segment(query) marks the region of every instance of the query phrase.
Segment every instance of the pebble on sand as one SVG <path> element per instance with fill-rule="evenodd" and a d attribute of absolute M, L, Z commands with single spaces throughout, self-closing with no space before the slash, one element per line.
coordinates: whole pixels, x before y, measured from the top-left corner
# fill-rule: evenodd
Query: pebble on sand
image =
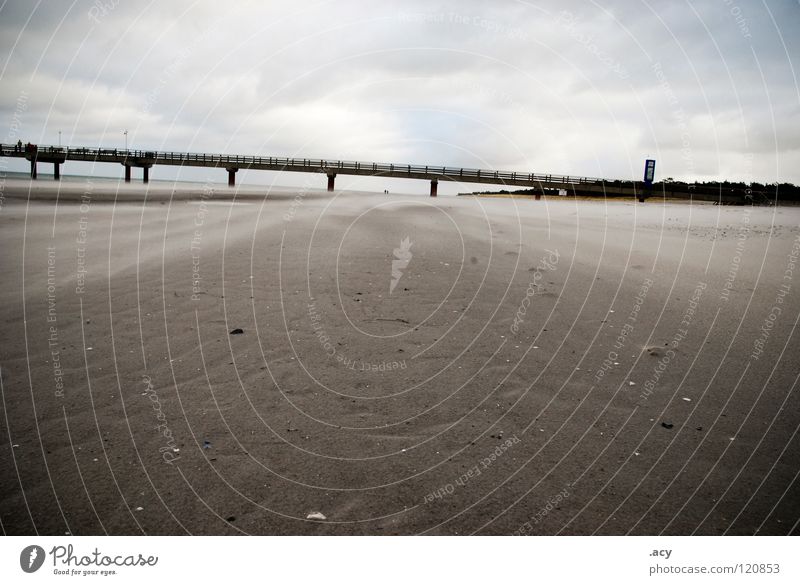
<path fill-rule="evenodd" d="M 239 328 L 236 328 L 230 331 L 230 335 L 237 335 L 242 334 L 244 333 L 243 329 Z"/>
<path fill-rule="evenodd" d="M 326 520 L 326 516 L 320 512 L 312 512 L 307 515 L 307 519 L 316 520 Z"/>
<path fill-rule="evenodd" d="M 663 428 L 668 429 L 672 429 L 674 425 L 671 423 L 662 422 L 661 425 Z"/>

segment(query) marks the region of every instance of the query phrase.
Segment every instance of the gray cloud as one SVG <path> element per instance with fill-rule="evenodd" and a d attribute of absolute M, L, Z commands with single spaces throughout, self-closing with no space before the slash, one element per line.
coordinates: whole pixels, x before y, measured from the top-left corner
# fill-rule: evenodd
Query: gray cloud
<path fill-rule="evenodd" d="M 239 2 L 224 6 L 209 2 L 80 1 L 72 5 L 47 0 L 37 4 L 11 0 L 0 11 L 0 47 L 4 56 L 0 86 L 0 121 L 10 126 L 19 94 L 29 96 L 20 131 L 24 141 L 56 142 L 58 129 L 70 143 L 121 145 L 125 127 L 133 145 L 141 147 L 461 165 L 622 178 L 639 177 L 644 156 L 656 156 L 659 175 L 690 179 L 725 178 L 800 182 L 800 102 L 796 72 L 800 7 L 794 1 L 764 3 L 715 0 L 700 2 L 439 2 L 365 3 L 352 1 L 303 3 Z M 301 177 L 281 177 L 280 183 L 299 184 Z M 159 175 L 174 176 L 174 171 L 159 168 Z"/>

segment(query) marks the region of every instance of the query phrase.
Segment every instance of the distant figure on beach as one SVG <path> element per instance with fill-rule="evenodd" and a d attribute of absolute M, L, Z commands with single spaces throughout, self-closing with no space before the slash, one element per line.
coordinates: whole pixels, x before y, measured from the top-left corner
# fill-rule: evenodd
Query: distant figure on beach
<path fill-rule="evenodd" d="M 19 139 L 16 145 L 16 149 L 18 152 L 22 152 L 22 143 Z"/>

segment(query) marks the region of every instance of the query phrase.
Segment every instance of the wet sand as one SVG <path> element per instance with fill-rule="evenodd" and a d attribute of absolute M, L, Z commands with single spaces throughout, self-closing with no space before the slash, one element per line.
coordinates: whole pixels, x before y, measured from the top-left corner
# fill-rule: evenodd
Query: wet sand
<path fill-rule="evenodd" d="M 732 207 L 680 203 L 427 197 L 307 190 L 243 189 L 176 187 L 136 185 L 62 183 L 56 204 L 54 183 L 7 180 L 0 218 L 3 285 L 0 296 L 2 390 L 0 520 L 6 534 L 711 534 L 797 534 L 800 515 L 800 400 L 798 396 L 800 292 L 800 209 Z"/>

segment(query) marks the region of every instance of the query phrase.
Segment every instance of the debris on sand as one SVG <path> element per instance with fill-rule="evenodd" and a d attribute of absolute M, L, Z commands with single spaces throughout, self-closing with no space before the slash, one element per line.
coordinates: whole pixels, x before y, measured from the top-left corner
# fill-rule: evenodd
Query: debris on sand
<path fill-rule="evenodd" d="M 663 428 L 667 429 L 671 429 L 675 426 L 671 423 L 662 422 L 661 425 Z"/>
<path fill-rule="evenodd" d="M 239 328 L 236 328 L 230 331 L 230 335 L 237 335 L 242 334 L 244 333 L 243 329 Z"/>
<path fill-rule="evenodd" d="M 312 512 L 307 515 L 307 519 L 316 520 L 326 520 L 326 516 L 320 512 Z"/>

